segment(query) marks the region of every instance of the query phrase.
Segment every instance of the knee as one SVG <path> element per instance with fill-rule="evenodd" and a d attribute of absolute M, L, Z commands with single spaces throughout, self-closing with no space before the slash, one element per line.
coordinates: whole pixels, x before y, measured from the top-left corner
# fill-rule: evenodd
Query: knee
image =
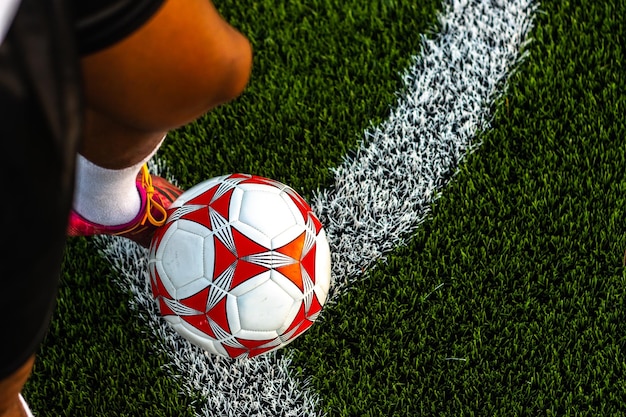
<path fill-rule="evenodd" d="M 204 102 L 204 110 L 207 111 L 221 104 L 234 100 L 242 94 L 248 84 L 251 75 L 253 60 L 253 54 L 251 45 L 248 39 L 240 33 L 233 30 L 232 38 L 223 44 L 219 52 L 220 60 L 207 62 L 206 66 L 196 67 L 195 80 L 190 80 L 195 86 L 194 91 L 190 92 L 199 102 Z"/>
<path fill-rule="evenodd" d="M 160 114 L 154 120 L 163 121 L 170 124 L 169 128 L 176 127 L 189 122 L 206 113 L 216 107 L 234 100 L 242 94 L 247 86 L 251 76 L 253 56 L 252 48 L 248 38 L 233 29 L 231 34 L 220 42 L 218 46 L 214 46 L 207 51 L 198 52 L 189 54 L 190 59 L 182 65 L 184 72 L 169 76 L 169 86 L 164 88 L 152 96 L 154 104 L 161 107 L 155 111 Z"/>
<path fill-rule="evenodd" d="M 185 1 L 167 1 L 164 9 L 150 22 L 127 39 L 105 50 L 83 58 L 82 62 L 87 105 L 119 124 L 146 131 L 170 130 L 192 121 L 217 106 L 235 99 L 244 91 L 250 78 L 252 65 L 252 48 L 248 39 L 222 19 L 212 5 L 205 0 Z"/>

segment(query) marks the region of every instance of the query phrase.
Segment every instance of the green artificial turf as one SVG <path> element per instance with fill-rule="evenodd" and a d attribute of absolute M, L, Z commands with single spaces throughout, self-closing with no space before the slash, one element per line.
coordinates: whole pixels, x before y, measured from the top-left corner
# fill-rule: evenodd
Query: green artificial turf
<path fill-rule="evenodd" d="M 95 253 L 94 245 L 83 239 L 74 239 L 68 246 L 56 311 L 48 335 L 39 353 L 32 379 L 26 384 L 25 395 L 37 416 L 177 416 L 194 415 L 188 407 L 193 399 L 178 395 L 180 388 L 162 367 L 166 360 L 165 356 L 154 349 L 154 337 L 141 328 L 136 311 L 131 310 L 129 296 L 120 292 L 119 288 L 113 284 L 110 267 Z"/>
<path fill-rule="evenodd" d="M 580 2 L 542 2 L 529 58 L 511 80 L 509 92 L 498 107 L 492 129 L 481 135 L 483 146 L 466 161 L 433 210 L 432 218 L 419 229 L 409 245 L 397 250 L 327 312 L 323 324 L 299 348 L 300 363 L 313 375 L 313 386 L 322 393 L 329 416 L 617 416 L 626 414 L 626 313 L 624 267 L 626 200 L 625 94 L 624 59 L 624 4 Z"/>
<path fill-rule="evenodd" d="M 321 395 L 321 408 L 330 416 L 626 416 L 626 335 L 624 252 L 625 191 L 626 84 L 624 52 L 626 6 L 623 1 L 542 1 L 527 59 L 511 79 L 509 90 L 496 108 L 492 128 L 480 135 L 483 144 L 463 165 L 407 246 L 399 248 L 325 310 L 322 320 L 286 349 L 295 350 L 294 368 L 311 379 L 311 387 Z M 160 154 L 184 188 L 217 174 L 247 172 L 268 176 L 292 185 L 306 196 L 332 182 L 329 168 L 341 163 L 343 156 L 357 145 L 365 128 L 385 118 L 401 86 L 400 74 L 420 48 L 419 35 L 434 27 L 439 1 L 323 1 L 304 2 L 216 2 L 223 14 L 250 37 L 255 51 L 255 67 L 249 88 L 239 99 L 170 134 Z M 191 402 L 162 368 L 167 359 L 153 350 L 154 341 L 129 307 L 130 298 L 110 282 L 112 272 L 87 239 L 75 239 L 69 243 L 56 313 L 25 395 L 39 416 L 193 416 Z"/>
<path fill-rule="evenodd" d="M 434 19 L 442 3 L 432 0 L 416 2 L 379 0 L 366 2 L 333 0 L 283 2 L 265 1 L 249 3 L 219 1 L 218 5 L 227 19 L 249 37 L 255 52 L 252 77 L 247 89 L 239 99 L 210 113 L 198 122 L 182 128 L 170 135 L 176 139 L 165 143 L 165 158 L 169 161 L 173 174 L 187 186 L 211 176 L 234 172 L 244 172 L 267 176 L 290 185 L 307 198 L 313 190 L 331 183 L 330 167 L 338 165 L 349 150 L 355 148 L 363 136 L 364 129 L 388 116 L 390 107 L 395 102 L 397 90 L 402 87 L 401 74 L 410 62 L 410 57 L 420 52 L 420 34 L 434 27 Z"/>

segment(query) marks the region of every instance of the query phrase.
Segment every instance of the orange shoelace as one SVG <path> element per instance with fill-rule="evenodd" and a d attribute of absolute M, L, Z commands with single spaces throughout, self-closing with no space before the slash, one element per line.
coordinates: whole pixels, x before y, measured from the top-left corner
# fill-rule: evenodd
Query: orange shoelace
<path fill-rule="evenodd" d="M 139 223 L 128 229 L 118 233 L 119 234 L 123 234 L 128 233 L 146 224 L 146 221 L 155 226 L 158 227 L 162 226 L 167 221 L 167 213 L 165 208 L 156 200 L 154 198 L 155 189 L 152 183 L 152 178 L 147 167 L 147 164 L 144 164 L 141 169 L 142 177 L 142 186 L 146 193 L 146 203 L 144 211 L 144 215 Z M 153 208 L 162 215 L 160 219 L 155 218 L 152 213 Z"/>

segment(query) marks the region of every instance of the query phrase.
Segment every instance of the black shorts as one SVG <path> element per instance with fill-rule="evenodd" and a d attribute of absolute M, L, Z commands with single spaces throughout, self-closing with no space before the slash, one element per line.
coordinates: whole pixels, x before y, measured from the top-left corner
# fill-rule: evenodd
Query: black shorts
<path fill-rule="evenodd" d="M 7 376 L 21 366 L 37 349 L 46 332 L 55 303 L 57 288 L 65 242 L 65 231 L 73 190 L 74 162 L 81 129 L 81 100 L 77 57 L 73 45 L 73 34 L 62 0 L 23 0 L 5 39 L 0 46 L 0 135 L 2 142 L 0 157 L 0 177 L 4 181 L 6 194 L 0 209 L 0 227 L 3 243 L 0 253 L 0 278 L 2 330 L 2 341 L 0 345 L 0 378 Z"/>
<path fill-rule="evenodd" d="M 79 52 L 82 56 L 105 48 L 121 40 L 140 27 L 152 16 L 153 16 L 165 0 L 70 0 L 75 22 L 76 36 Z"/>
<path fill-rule="evenodd" d="M 165 0 L 70 0 L 22 0 L 5 40 L 0 44 L 0 138 L 2 145 L 0 156 L 0 177 L 4 181 L 6 194 L 0 207 L 0 226 L 4 244 L 0 251 L 0 315 L 2 322 L 0 345 L 0 379 L 10 375 L 37 351 L 47 331 L 56 303 L 57 290 L 65 247 L 67 221 L 73 195 L 75 158 L 82 131 L 81 121 L 83 112 L 78 55 L 90 53 L 114 44 L 144 24 Z"/>

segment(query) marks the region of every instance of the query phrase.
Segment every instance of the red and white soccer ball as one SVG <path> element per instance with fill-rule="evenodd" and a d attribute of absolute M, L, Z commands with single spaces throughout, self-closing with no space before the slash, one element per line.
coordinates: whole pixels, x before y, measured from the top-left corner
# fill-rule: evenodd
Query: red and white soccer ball
<path fill-rule="evenodd" d="M 288 186 L 267 178 L 243 174 L 233 174 L 204 181 L 183 193 L 168 210 L 168 221 L 156 233 L 151 243 L 149 259 L 150 284 L 161 315 L 184 338 L 211 353 L 233 358 L 252 357 L 285 346 L 309 328 L 320 314 L 330 288 L 330 250 L 323 227 L 304 199 Z"/>

